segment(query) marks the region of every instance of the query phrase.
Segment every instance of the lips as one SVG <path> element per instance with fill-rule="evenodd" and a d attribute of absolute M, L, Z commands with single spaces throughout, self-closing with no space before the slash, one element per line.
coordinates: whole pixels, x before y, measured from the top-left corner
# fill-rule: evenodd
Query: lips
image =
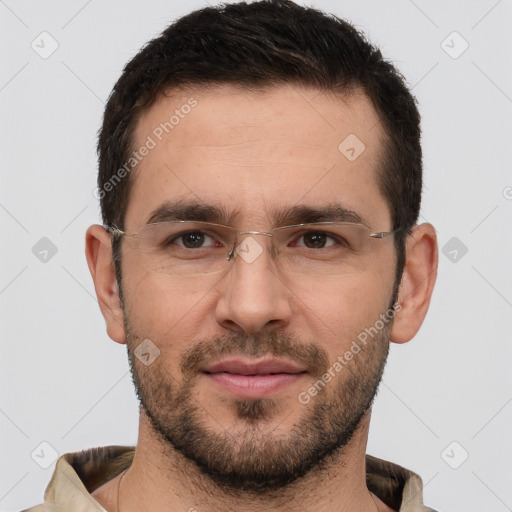
<path fill-rule="evenodd" d="M 247 376 L 254 375 L 287 374 L 296 374 L 305 372 L 305 369 L 291 362 L 277 359 L 267 359 L 259 361 L 251 361 L 238 358 L 223 360 L 208 366 L 205 370 L 206 373 L 220 373 L 222 372 Z"/>
<path fill-rule="evenodd" d="M 204 371 L 207 378 L 222 390 L 240 398 L 262 398 L 285 389 L 300 379 L 307 373 L 304 368 L 289 361 L 277 359 L 264 359 L 256 361 L 237 357 L 220 361 L 207 366 Z"/>

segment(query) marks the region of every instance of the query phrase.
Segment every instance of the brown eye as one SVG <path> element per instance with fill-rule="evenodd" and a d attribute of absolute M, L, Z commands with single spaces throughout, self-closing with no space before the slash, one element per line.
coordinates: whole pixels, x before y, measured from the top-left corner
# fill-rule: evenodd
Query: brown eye
<path fill-rule="evenodd" d="M 187 233 L 180 236 L 180 238 L 183 242 L 183 245 L 187 248 L 197 248 L 202 246 L 205 240 L 205 235 L 200 232 L 190 232 L 192 233 Z"/>
<path fill-rule="evenodd" d="M 327 242 L 327 238 L 329 238 L 325 233 L 319 232 L 311 232 L 304 235 L 303 234 L 304 244 L 307 248 L 318 249 L 324 248 Z"/>
<path fill-rule="evenodd" d="M 183 232 L 170 238 L 166 244 L 168 246 L 172 245 L 176 245 L 183 248 L 188 249 L 196 249 L 211 246 L 216 244 L 213 239 L 202 231 L 190 231 L 188 232 Z"/>

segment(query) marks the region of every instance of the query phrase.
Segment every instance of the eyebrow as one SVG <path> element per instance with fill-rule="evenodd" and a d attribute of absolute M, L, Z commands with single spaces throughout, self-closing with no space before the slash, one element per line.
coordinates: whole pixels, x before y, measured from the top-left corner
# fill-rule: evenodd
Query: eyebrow
<path fill-rule="evenodd" d="M 330 203 L 324 206 L 297 205 L 290 207 L 283 206 L 271 211 L 269 217 L 276 227 L 306 223 L 327 222 L 348 222 L 368 225 L 363 216 L 352 210 L 346 208 L 338 203 Z M 233 219 L 240 214 L 237 210 L 231 213 L 222 205 L 180 201 L 166 201 L 151 212 L 146 223 L 148 224 L 180 220 L 184 220 L 216 223 L 230 225 Z"/>
<path fill-rule="evenodd" d="M 147 224 L 180 220 L 184 220 L 208 222 L 228 224 L 231 217 L 225 208 L 219 205 L 207 204 L 195 202 L 175 201 L 177 202 L 166 201 L 152 211 L 147 221 Z"/>
<path fill-rule="evenodd" d="M 306 223 L 327 222 L 348 222 L 368 225 L 363 216 L 354 211 L 347 208 L 338 203 L 330 203 L 325 206 L 320 207 L 316 206 L 300 205 L 294 206 L 290 208 L 282 207 L 274 212 L 274 216 L 277 226 L 282 226 Z"/>

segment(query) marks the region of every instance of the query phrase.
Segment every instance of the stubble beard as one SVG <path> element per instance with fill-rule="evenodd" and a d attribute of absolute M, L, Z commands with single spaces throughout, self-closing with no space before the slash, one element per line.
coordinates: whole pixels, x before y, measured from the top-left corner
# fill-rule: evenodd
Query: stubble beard
<path fill-rule="evenodd" d="M 251 337 L 240 334 L 197 343 L 183 355 L 181 362 L 182 375 L 180 382 L 160 363 L 164 358 L 158 358 L 148 367 L 137 360 L 133 352 L 143 338 L 132 331 L 125 312 L 128 352 L 132 377 L 141 406 L 149 419 L 155 435 L 172 450 L 176 450 L 192 463 L 218 487 L 228 492 L 243 492 L 262 494 L 281 489 L 322 465 L 341 452 L 353 436 L 373 401 L 385 367 L 389 346 L 390 323 L 354 356 L 350 362 L 306 404 L 302 405 L 304 412 L 286 433 L 279 433 L 279 425 L 287 419 L 285 402 L 278 399 L 247 399 L 225 398 L 237 421 L 232 430 L 223 430 L 212 413 L 207 411 L 195 398 L 193 392 L 198 378 L 204 378 L 198 371 L 202 364 L 215 357 L 234 354 L 258 357 L 262 355 L 284 356 L 308 365 L 308 372 L 314 377 L 305 386 L 305 391 L 330 368 L 326 352 L 313 344 L 304 344 L 290 336 L 274 331 Z"/>

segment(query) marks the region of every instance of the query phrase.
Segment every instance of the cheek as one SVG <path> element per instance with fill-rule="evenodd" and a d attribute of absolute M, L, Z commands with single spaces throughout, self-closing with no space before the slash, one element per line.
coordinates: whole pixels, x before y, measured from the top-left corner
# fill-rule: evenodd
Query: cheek
<path fill-rule="evenodd" d="M 331 279 L 328 285 L 319 288 L 318 282 L 316 291 L 303 289 L 301 294 L 298 290 L 297 295 L 301 297 L 297 314 L 303 316 L 299 321 L 298 335 L 305 339 L 305 333 L 310 333 L 311 340 L 321 346 L 328 352 L 330 359 L 334 360 L 338 356 L 346 352 L 359 335 L 367 329 L 372 327 L 387 310 L 391 297 L 394 279 L 394 267 L 385 273 L 373 272 L 352 276 L 345 276 Z"/>
<path fill-rule="evenodd" d="M 123 290 L 125 297 L 126 313 L 130 322 L 130 326 L 137 336 L 152 339 L 162 350 L 175 352 L 185 350 L 192 340 L 197 340 L 197 331 L 201 325 L 201 318 L 204 318 L 205 293 L 209 290 L 192 279 L 188 280 L 186 287 L 182 284 L 178 286 L 176 280 L 167 274 L 151 273 L 140 270 L 131 273 L 127 270 L 123 279 Z"/>

